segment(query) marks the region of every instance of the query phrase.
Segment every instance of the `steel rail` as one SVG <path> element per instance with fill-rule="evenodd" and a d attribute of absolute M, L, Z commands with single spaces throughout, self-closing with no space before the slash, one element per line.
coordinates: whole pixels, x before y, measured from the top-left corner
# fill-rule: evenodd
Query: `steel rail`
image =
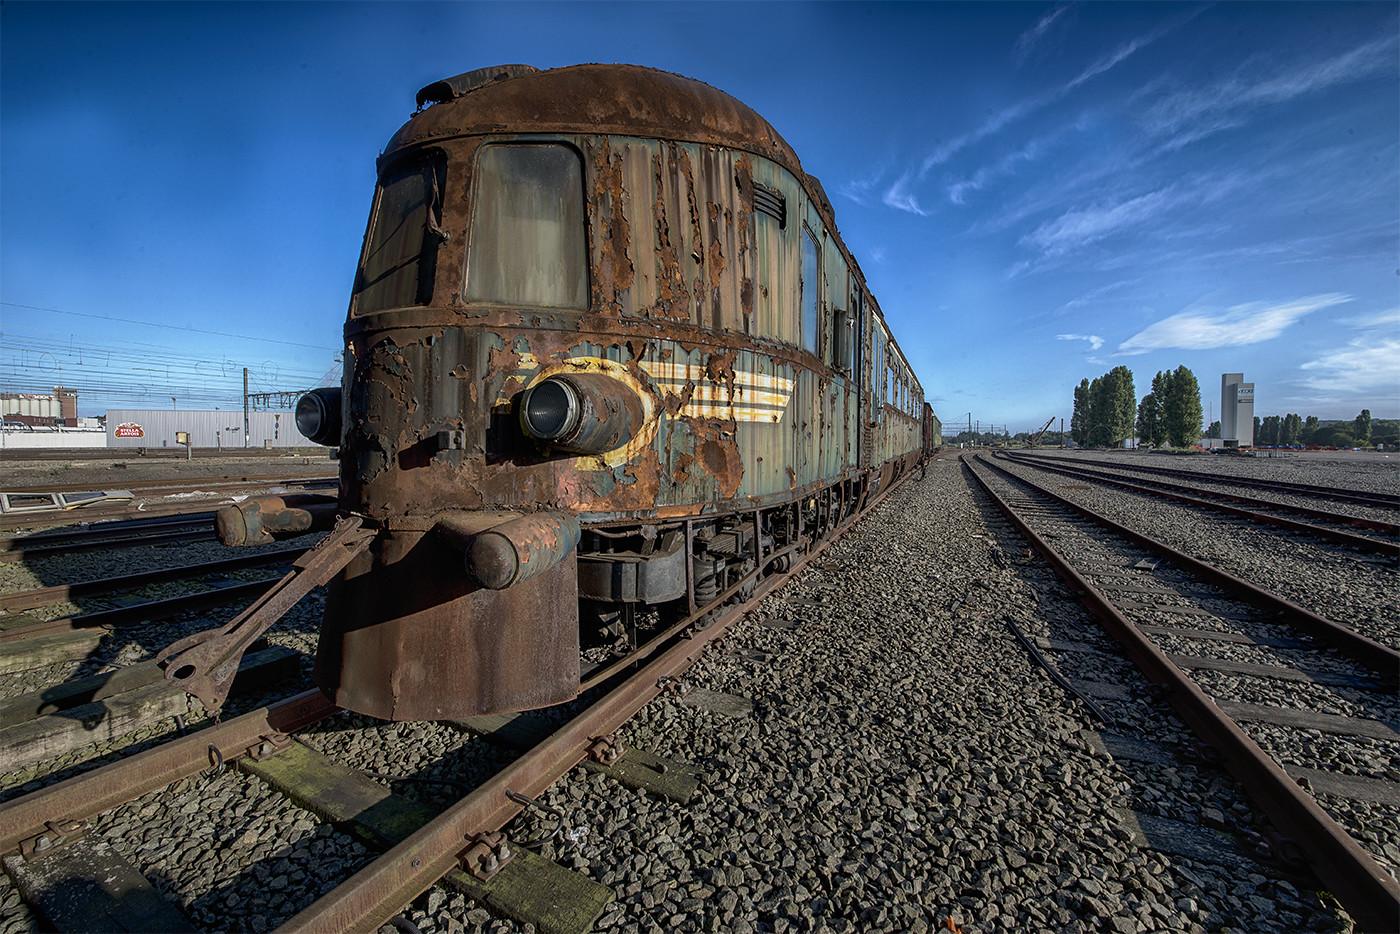
<path fill-rule="evenodd" d="M 22 841 L 44 831 L 47 822 L 69 819 L 78 820 L 89 818 L 215 765 L 238 758 L 259 744 L 266 735 L 292 732 L 315 723 L 340 710 L 318 690 L 313 689 L 240 716 L 176 738 L 126 758 L 0 804 L 0 853 L 12 852 Z"/>
<path fill-rule="evenodd" d="M 44 545 L 70 541 L 83 541 L 91 538 L 95 535 L 168 530 L 178 527 L 192 528 L 212 524 L 216 512 L 206 510 L 198 512 L 159 517 L 104 520 L 91 524 L 77 522 L 78 528 L 63 527 L 56 530 L 51 529 L 15 536 L 0 538 L 0 552 L 12 550 L 33 545 Z"/>
<path fill-rule="evenodd" d="M 1166 699 L 1202 739 L 1218 750 L 1227 768 L 1282 832 L 1291 835 L 1316 873 L 1365 930 L 1393 930 L 1400 915 L 1400 886 L 1349 834 L 1225 713 L 1094 585 L 1085 578 L 1009 505 L 967 459 L 963 464 L 984 491 L 1042 555 L 1123 648 L 1126 654 L 1149 679 L 1166 689 Z M 1062 498 L 1003 469 L 1003 473 L 1054 499 Z"/>
<path fill-rule="evenodd" d="M 1072 470 L 1084 475 L 1125 481 L 1169 491 L 1203 495 L 1245 505 L 1282 510 L 1321 520 L 1350 525 L 1400 536 L 1400 524 L 1311 507 L 1279 502 L 1241 494 L 1208 489 L 1191 485 L 1104 472 L 1081 466 L 1071 461 L 1059 461 L 1055 468 L 1049 466 L 1049 460 L 1009 451 L 998 453 L 1007 459 L 1043 469 L 1060 469 Z M 1132 468 L 1114 466 L 1114 470 L 1131 470 Z"/>
<path fill-rule="evenodd" d="M 1346 488 L 1338 488 L 1319 485 L 1260 479 L 1149 465 L 1121 465 L 1114 461 L 1092 460 L 1075 458 L 1076 462 L 1200 480 L 1226 485 L 1250 487 L 1303 494 L 1343 501 L 1354 502 L 1381 508 L 1400 509 L 1400 496 Z M 1069 462 L 1065 459 L 1037 452 L 1023 455 L 1061 462 Z"/>
<path fill-rule="evenodd" d="M 214 539 L 215 533 L 212 527 L 204 526 L 200 528 L 166 530 L 149 533 L 137 533 L 114 535 L 102 534 L 80 540 L 15 548 L 0 552 L 0 563 L 14 563 L 20 561 L 109 547 L 133 547 L 205 539 Z"/>
<path fill-rule="evenodd" d="M 242 599 L 260 597 L 279 581 L 281 577 L 267 577 L 251 581 L 237 582 L 186 594 L 72 616 L 40 621 L 32 624 L 0 630 L 0 645 L 56 632 L 117 626 L 125 623 L 154 621 L 168 618 L 182 613 L 222 606 Z"/>
<path fill-rule="evenodd" d="M 50 586 L 0 595 L 0 610 L 13 611 L 36 608 L 79 597 L 84 597 L 174 580 L 262 566 L 294 559 L 305 552 L 305 548 L 290 548 L 243 556 L 169 568 Z"/>
<path fill-rule="evenodd" d="M 1376 671 L 1389 683 L 1400 681 L 1400 652 L 1336 622 L 1316 614 L 1280 595 L 1264 589 L 1227 571 L 1192 556 L 1148 535 L 1136 531 L 1085 506 L 1007 470 L 997 463 L 979 458 L 978 462 L 1074 510 L 1107 528 L 1165 556 L 1170 560 L 1189 569 L 1229 592 L 1236 593 L 1260 608 L 1280 615 L 1294 625 Z"/>
<path fill-rule="evenodd" d="M 1067 466 L 1052 465 L 1027 458 L 998 454 L 1005 458 L 1023 466 L 1073 477 L 1091 479 L 1144 495 L 1181 502 L 1191 506 L 1213 510 L 1249 520 L 1315 536 L 1365 550 L 1394 557 L 1400 555 L 1400 544 L 1355 533 L 1206 499 L 1173 490 L 1168 485 L 1153 481 L 1141 483 L 1102 472 Z"/>
<path fill-rule="evenodd" d="M 404 906 L 455 866 L 470 837 L 497 831 L 524 808 L 518 801 L 536 798 L 585 757 L 593 740 L 616 730 L 664 690 L 670 679 L 688 669 L 708 646 L 751 610 L 743 604 L 730 608 L 709 626 L 686 634 L 642 668 L 456 804 L 279 927 L 282 932 L 322 932 L 373 931 L 399 913 Z M 908 475 L 893 483 L 859 513 L 848 519 L 788 570 L 761 581 L 752 599 L 759 599 L 786 583 L 908 479 Z M 714 610 L 713 605 L 691 617 L 697 621 Z"/>
<path fill-rule="evenodd" d="M 235 477 L 227 476 L 204 478 L 193 477 L 183 478 L 153 478 L 137 479 L 106 487 L 96 487 L 92 484 L 72 483 L 60 483 L 28 486 L 2 491 L 12 495 L 86 492 L 98 489 L 119 490 L 170 490 L 174 491 L 210 489 L 224 492 L 241 490 L 248 487 L 325 485 L 338 484 L 338 476 L 328 476 L 288 477 L 280 474 L 264 478 L 243 476 Z"/>

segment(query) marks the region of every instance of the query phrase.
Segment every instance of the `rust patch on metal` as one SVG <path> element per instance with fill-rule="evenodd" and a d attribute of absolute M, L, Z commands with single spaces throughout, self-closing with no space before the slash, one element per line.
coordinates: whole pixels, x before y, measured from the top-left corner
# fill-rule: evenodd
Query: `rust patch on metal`
<path fill-rule="evenodd" d="M 588 147 L 593 170 L 593 188 L 587 204 L 588 213 L 599 255 L 592 278 L 592 300 L 594 309 L 613 314 L 621 314 L 623 307 L 622 294 L 630 290 L 634 282 L 635 270 L 630 255 L 630 226 L 627 218 L 624 182 L 624 161 L 621 153 L 613 155 L 609 137 L 603 137 L 600 145 Z"/>
<path fill-rule="evenodd" d="M 741 484 L 743 475 L 743 463 L 734 432 L 735 425 L 733 421 L 722 421 L 715 419 L 694 419 L 691 423 L 698 460 L 707 472 L 715 479 L 719 494 L 726 500 L 736 495 Z"/>
<path fill-rule="evenodd" d="M 672 241 L 665 197 L 665 179 L 662 156 L 659 152 L 652 157 L 654 190 L 653 213 L 656 256 L 659 267 L 656 271 L 657 283 L 657 300 L 647 314 L 685 321 L 689 316 L 689 295 L 676 247 Z"/>

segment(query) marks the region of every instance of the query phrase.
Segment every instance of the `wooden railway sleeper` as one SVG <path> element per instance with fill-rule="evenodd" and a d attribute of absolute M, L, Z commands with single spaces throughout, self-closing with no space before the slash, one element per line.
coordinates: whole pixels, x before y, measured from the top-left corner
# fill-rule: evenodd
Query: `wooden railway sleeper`
<path fill-rule="evenodd" d="M 242 658 L 250 646 L 310 591 L 326 583 L 368 546 L 375 536 L 375 530 L 363 528 L 362 518 L 352 516 L 341 519 L 328 537 L 295 560 L 291 571 L 249 607 L 224 626 L 194 634 L 170 645 L 157 656 L 156 661 L 163 669 L 166 679 L 197 698 L 211 715 L 217 716 L 226 699 Z"/>

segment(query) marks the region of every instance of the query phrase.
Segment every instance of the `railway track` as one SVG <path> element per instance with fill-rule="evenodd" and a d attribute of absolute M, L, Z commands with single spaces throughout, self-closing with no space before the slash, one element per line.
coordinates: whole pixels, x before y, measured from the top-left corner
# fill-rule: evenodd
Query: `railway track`
<path fill-rule="evenodd" d="M 1400 803 L 1400 786 L 1390 779 L 1296 764 L 1289 750 L 1303 749 L 1317 761 L 1347 761 L 1324 756 L 1331 745 L 1374 740 L 1399 742 L 1400 707 L 1395 696 L 1400 652 L 1113 521 L 991 461 L 979 457 L 964 460 L 964 468 L 979 487 L 1060 576 L 1144 676 L 1160 688 L 1188 726 L 1218 754 L 1257 805 L 1365 930 L 1391 930 L 1400 914 L 1400 885 L 1354 837 L 1368 829 L 1349 802 Z"/>
<path fill-rule="evenodd" d="M 1305 506 L 1291 505 L 1244 495 L 1226 493 L 1197 486 L 1142 478 L 1090 468 L 1061 460 L 998 452 L 997 457 L 1020 465 L 1069 477 L 1094 481 L 1145 496 L 1179 502 L 1195 508 L 1222 513 L 1259 524 L 1269 525 L 1370 552 L 1400 558 L 1400 524 Z M 1376 535 L 1361 534 L 1351 530 L 1358 528 L 1380 533 Z"/>
<path fill-rule="evenodd" d="M 11 563 L 99 549 L 155 545 L 214 539 L 212 513 L 204 511 L 190 516 L 183 516 L 176 519 L 162 518 L 145 522 L 134 522 L 109 531 L 105 523 L 80 530 L 12 538 L 0 541 L 0 563 Z"/>
<path fill-rule="evenodd" d="M 55 647 L 45 637 L 64 632 L 77 634 L 112 629 L 122 624 L 154 622 L 188 612 L 213 608 L 256 597 L 276 583 L 280 575 L 227 583 L 211 582 L 192 592 L 93 610 L 59 618 L 36 620 L 23 611 L 81 599 L 100 598 L 156 584 L 186 580 L 196 584 L 199 578 L 291 563 L 308 549 L 295 546 L 219 560 L 49 586 L 0 595 L 0 646 L 7 646 L 8 658 L 2 668 L 14 671 L 24 655 L 25 643 L 40 639 L 44 649 L 36 657 L 41 665 Z"/>
<path fill-rule="evenodd" d="M 17 511 L 0 515 L 0 531 L 43 529 L 80 523 L 100 524 L 135 519 L 180 517 L 209 512 L 210 506 L 217 507 L 234 501 L 234 496 L 278 489 L 302 491 L 333 491 L 339 482 L 336 477 L 293 477 L 283 478 L 220 480 L 206 483 L 198 480 L 154 480 L 129 482 L 119 489 L 143 490 L 142 496 L 134 500 L 65 509 L 55 508 L 31 511 Z M 27 487 L 22 491 L 8 491 L 14 503 L 16 496 L 30 496 L 42 500 L 56 494 L 92 490 L 92 484 L 58 484 L 48 486 Z M 215 495 L 170 502 L 169 497 L 211 492 Z"/>
<path fill-rule="evenodd" d="M 10 853 L 11 874 L 25 879 L 26 861 L 56 849 L 70 851 L 77 866 L 101 845 L 84 837 L 83 822 L 141 795 L 214 768 L 231 765 L 254 774 L 329 821 L 348 828 L 384 852 L 281 926 L 280 930 L 371 930 L 392 919 L 421 892 L 442 879 L 497 911 L 548 930 L 585 930 L 612 896 L 603 887 L 536 856 L 500 835 L 503 827 L 573 767 L 584 761 L 625 783 L 661 787 L 694 772 L 683 764 L 662 761 L 640 750 L 622 750 L 613 733 L 660 693 L 677 688 L 678 678 L 758 600 L 782 586 L 820 556 L 828 546 L 898 487 L 897 482 L 857 513 L 789 557 L 790 567 L 761 576 L 772 560 L 720 593 L 712 603 L 652 636 L 621 662 L 593 669 L 571 719 L 543 731 L 526 716 L 478 718 L 464 727 L 515 746 L 523 732 L 533 735 L 525 752 L 440 814 L 398 798 L 371 777 L 333 761 L 297 739 L 297 734 L 340 712 L 318 691 L 312 690 L 175 739 L 116 762 L 0 804 L 0 852 Z M 39 914 L 50 918 L 67 901 L 35 871 L 20 888 Z M 104 871 L 149 890 L 137 869 L 105 852 Z M 575 892 L 574 904 L 543 906 L 539 889 Z"/>
<path fill-rule="evenodd" d="M 1220 473 L 1107 460 L 1077 458 L 1071 459 L 1036 453 L 1022 456 L 1064 464 L 1084 464 L 1180 478 L 1229 486 L 1254 488 L 1275 492 L 1347 502 L 1385 510 L 1400 510 L 1400 495 L 1389 494 L 1346 488 L 1234 476 Z"/>

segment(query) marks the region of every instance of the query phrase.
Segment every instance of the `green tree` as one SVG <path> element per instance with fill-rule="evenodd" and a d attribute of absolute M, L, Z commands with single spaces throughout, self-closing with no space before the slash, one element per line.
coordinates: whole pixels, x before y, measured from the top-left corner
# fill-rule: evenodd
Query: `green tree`
<path fill-rule="evenodd" d="M 1089 405 L 1090 384 L 1088 379 L 1082 379 L 1079 385 L 1075 388 L 1070 430 L 1072 441 L 1081 446 L 1087 444 L 1088 438 L 1087 424 L 1086 424 Z"/>
<path fill-rule="evenodd" d="M 1107 388 L 1109 410 L 1107 414 L 1110 442 L 1116 446 L 1133 436 L 1136 407 L 1136 395 L 1132 373 L 1126 366 L 1118 366 L 1109 371 L 1104 377 Z"/>
<path fill-rule="evenodd" d="M 1284 417 L 1282 425 L 1282 443 L 1291 445 L 1298 443 L 1301 437 L 1303 423 L 1301 416 L 1295 413 L 1289 413 Z"/>
<path fill-rule="evenodd" d="M 1318 417 L 1310 415 L 1306 417 L 1301 435 L 1300 440 L 1306 443 L 1311 441 L 1313 436 L 1320 426 L 1320 421 Z"/>
<path fill-rule="evenodd" d="M 1136 435 L 1140 443 L 1144 445 L 1153 445 L 1158 434 L 1161 417 L 1160 407 L 1154 394 L 1150 392 L 1143 397 L 1138 406 L 1136 425 Z"/>
<path fill-rule="evenodd" d="M 1221 422 L 1217 420 L 1211 422 L 1204 435 L 1205 438 L 1215 439 L 1219 439 L 1221 434 Z"/>
<path fill-rule="evenodd" d="M 1253 440 L 1256 445 L 1263 443 L 1262 432 L 1262 419 L 1258 416 L 1254 416 L 1253 421 Z"/>
<path fill-rule="evenodd" d="M 1343 448 L 1355 445 L 1356 440 L 1353 434 L 1353 425 L 1342 422 L 1321 426 L 1314 436 L 1314 443 L 1325 446 L 1332 446 Z"/>
<path fill-rule="evenodd" d="M 1372 417 L 1369 409 L 1363 409 L 1353 421 L 1353 433 L 1357 443 L 1364 445 L 1370 443 L 1372 428 Z"/>
<path fill-rule="evenodd" d="M 1087 443 L 1093 446 L 1105 446 L 1110 443 L 1108 414 L 1109 404 L 1106 380 L 1102 377 L 1096 377 L 1090 382 L 1086 418 Z"/>
<path fill-rule="evenodd" d="M 1194 373 L 1183 365 L 1164 375 L 1163 383 L 1166 393 L 1163 403 L 1163 414 L 1169 442 L 1174 446 L 1183 447 L 1196 443 L 1200 436 L 1203 410 L 1200 399 L 1199 386 Z"/>
<path fill-rule="evenodd" d="M 1274 445 L 1280 443 L 1281 433 L 1281 417 L 1274 414 L 1263 419 L 1262 437 L 1259 439 L 1262 444 Z"/>

